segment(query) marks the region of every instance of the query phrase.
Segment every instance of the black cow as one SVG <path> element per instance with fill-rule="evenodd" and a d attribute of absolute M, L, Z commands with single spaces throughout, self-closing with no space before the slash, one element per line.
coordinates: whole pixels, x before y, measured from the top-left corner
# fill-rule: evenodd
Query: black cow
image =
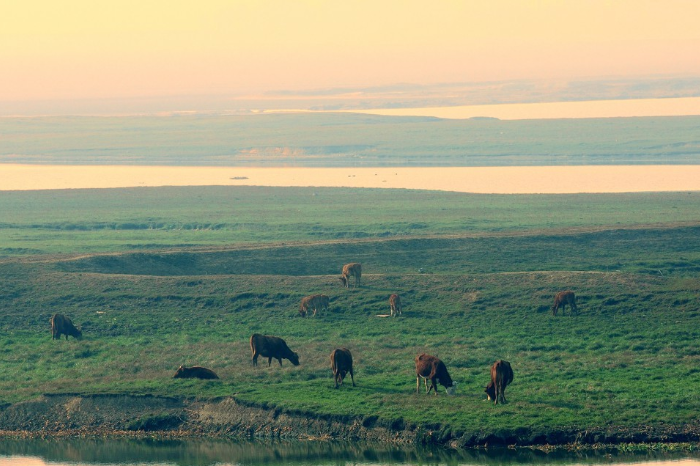
<path fill-rule="evenodd" d="M 257 366 L 257 360 L 258 356 L 268 357 L 268 366 L 270 366 L 273 358 L 277 359 L 281 367 L 282 365 L 282 359 L 288 359 L 293 365 L 298 366 L 299 362 L 298 354 L 292 351 L 283 339 L 273 336 L 269 336 L 257 334 L 253 334 L 250 339 L 250 344 L 252 352 L 252 361 L 254 366 Z"/>
<path fill-rule="evenodd" d="M 352 383 L 355 387 L 353 369 L 353 361 L 351 353 L 348 349 L 344 348 L 334 349 L 330 356 L 331 364 L 331 368 L 334 375 L 336 390 L 342 383 L 347 373 L 351 374 Z"/>
<path fill-rule="evenodd" d="M 82 339 L 82 334 L 81 330 L 77 329 L 69 318 L 61 314 L 56 313 L 50 319 L 52 335 L 52 339 L 60 339 L 61 335 L 65 335 L 67 341 L 69 336 L 72 336 L 77 339 Z"/>
<path fill-rule="evenodd" d="M 181 365 L 177 370 L 173 378 L 188 378 L 211 379 L 219 379 L 216 373 L 209 369 L 199 366 L 185 367 Z"/>

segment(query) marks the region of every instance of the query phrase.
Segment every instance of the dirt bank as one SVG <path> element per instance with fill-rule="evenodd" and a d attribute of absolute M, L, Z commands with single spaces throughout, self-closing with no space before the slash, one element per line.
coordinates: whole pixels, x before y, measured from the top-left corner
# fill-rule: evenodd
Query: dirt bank
<path fill-rule="evenodd" d="M 539 431 L 521 427 L 510 431 L 486 432 L 455 432 L 448 426 L 436 425 L 422 426 L 406 423 L 402 419 L 384 420 L 375 417 L 329 416 L 283 410 L 245 403 L 230 397 L 208 400 L 146 396 L 107 395 L 77 396 L 79 395 L 45 395 L 33 400 L 0 407 L 0 436 L 125 436 L 156 435 L 170 437 L 222 437 L 272 439 L 329 439 L 378 442 L 398 444 L 430 444 L 462 448 L 490 445 L 559 445 L 574 444 L 585 445 L 631 443 L 700 442 L 700 423 L 682 426 L 662 425 L 631 428 L 606 427 L 582 430 L 577 428 Z"/>

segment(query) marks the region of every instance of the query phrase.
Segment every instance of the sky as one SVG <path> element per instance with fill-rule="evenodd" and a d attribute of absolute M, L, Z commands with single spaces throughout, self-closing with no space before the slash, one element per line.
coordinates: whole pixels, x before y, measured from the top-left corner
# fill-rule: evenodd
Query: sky
<path fill-rule="evenodd" d="M 474 1 L 354 0 L 350 1 L 282 0 L 166 0 L 0 0 L 0 101 L 74 100 L 179 95 L 254 95 L 268 92 L 379 86 L 401 83 L 425 84 L 536 79 L 565 79 L 667 75 L 700 76 L 700 0 L 502 0 Z"/>

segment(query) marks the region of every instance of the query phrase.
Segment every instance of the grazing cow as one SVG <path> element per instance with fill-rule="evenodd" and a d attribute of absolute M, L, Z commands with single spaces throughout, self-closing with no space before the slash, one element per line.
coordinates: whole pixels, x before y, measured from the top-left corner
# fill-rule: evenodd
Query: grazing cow
<path fill-rule="evenodd" d="M 456 389 L 457 383 L 452 380 L 443 362 L 436 357 L 424 353 L 419 355 L 415 359 L 417 382 L 417 395 L 419 392 L 420 380 L 421 376 L 424 380 L 426 389 L 426 393 L 429 394 L 431 390 L 435 389 L 435 395 L 437 395 L 437 382 L 444 386 L 448 395 L 453 395 Z M 429 388 L 427 384 L 428 378 L 432 382 Z"/>
<path fill-rule="evenodd" d="M 348 349 L 344 348 L 334 349 L 330 356 L 331 364 L 331 368 L 334 375 L 336 389 L 343 384 L 343 381 L 347 373 L 351 374 L 352 383 L 355 387 L 353 369 L 353 361 L 351 353 Z"/>
<path fill-rule="evenodd" d="M 362 268 L 360 263 L 350 263 L 343 266 L 342 272 L 342 276 L 340 278 L 341 281 L 346 288 L 349 288 L 349 282 L 351 276 L 355 278 L 355 283 L 354 287 L 358 287 L 361 286 L 361 280 Z"/>
<path fill-rule="evenodd" d="M 211 379 L 219 379 L 216 373 L 209 369 L 199 366 L 185 367 L 181 365 L 177 370 L 173 378 L 188 378 Z"/>
<path fill-rule="evenodd" d="M 392 294 L 390 297 L 389 301 L 390 307 L 390 313 L 392 317 L 403 314 L 402 313 L 402 309 L 400 297 L 396 294 Z"/>
<path fill-rule="evenodd" d="M 328 296 L 321 294 L 317 295 L 312 295 L 302 298 L 299 312 L 301 316 L 306 317 L 309 309 L 313 309 L 313 316 L 316 316 L 317 310 L 321 309 L 327 311 L 329 306 L 330 300 Z"/>
<path fill-rule="evenodd" d="M 552 308 L 552 312 L 555 317 L 559 308 L 561 308 L 563 316 L 565 309 L 566 305 L 570 305 L 570 313 L 577 312 L 577 307 L 575 301 L 575 295 L 573 291 L 568 290 L 557 293 L 554 300 L 554 304 Z"/>
<path fill-rule="evenodd" d="M 306 317 L 310 306 L 310 302 L 313 297 L 314 296 L 307 296 L 302 298 L 300 304 L 299 313 L 301 317 Z"/>
<path fill-rule="evenodd" d="M 276 337 L 257 334 L 253 334 L 250 339 L 250 344 L 253 355 L 252 360 L 254 366 L 257 366 L 257 360 L 258 356 L 268 357 L 268 368 L 273 358 L 277 359 L 281 367 L 282 365 L 282 359 L 288 359 L 293 365 L 298 366 L 299 362 L 298 354 L 292 351 L 283 339 Z"/>
<path fill-rule="evenodd" d="M 65 335 L 67 341 L 69 336 L 72 336 L 77 339 L 83 338 L 81 330 L 77 329 L 69 318 L 61 314 L 56 313 L 50 319 L 52 334 L 52 339 L 60 339 L 61 335 Z"/>
<path fill-rule="evenodd" d="M 504 360 L 498 360 L 491 366 L 491 380 L 485 389 L 489 401 L 494 399 L 494 404 L 502 403 L 506 403 L 505 392 L 506 387 L 513 381 L 513 372 L 510 363 Z"/>

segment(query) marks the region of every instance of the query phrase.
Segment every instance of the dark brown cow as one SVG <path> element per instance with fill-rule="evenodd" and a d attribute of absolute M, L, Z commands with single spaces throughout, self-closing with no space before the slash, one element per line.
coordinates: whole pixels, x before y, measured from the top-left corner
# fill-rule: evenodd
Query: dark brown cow
<path fill-rule="evenodd" d="M 323 310 L 327 311 L 329 306 L 330 300 L 328 296 L 321 294 L 318 295 L 312 295 L 302 298 L 299 312 L 302 317 L 306 317 L 310 309 L 314 310 L 313 311 L 313 316 L 315 317 L 318 310 Z"/>
<path fill-rule="evenodd" d="M 282 359 L 288 359 L 293 365 L 298 366 L 299 362 L 298 354 L 292 351 L 283 339 L 276 337 L 257 334 L 253 334 L 250 339 L 250 344 L 253 355 L 252 360 L 254 366 L 257 366 L 257 360 L 258 356 L 268 357 L 268 368 L 273 358 L 277 359 L 281 367 L 282 365 Z"/>
<path fill-rule="evenodd" d="M 389 301 L 390 307 L 390 314 L 392 317 L 403 314 L 402 313 L 402 309 L 400 297 L 396 294 L 392 294 L 390 297 Z"/>
<path fill-rule="evenodd" d="M 506 387 L 513 381 L 513 372 L 510 363 L 504 360 L 498 360 L 491 366 L 491 380 L 485 389 L 489 401 L 493 399 L 495 404 L 502 403 L 506 403 L 505 392 Z"/>
<path fill-rule="evenodd" d="M 435 390 L 435 395 L 437 395 L 437 382 L 444 386 L 448 395 L 453 395 L 456 389 L 457 383 L 452 380 L 444 364 L 441 360 L 434 356 L 423 353 L 419 355 L 415 358 L 417 381 L 417 392 L 419 394 L 420 378 L 423 377 L 426 388 L 426 394 L 430 393 L 430 390 Z M 427 382 L 429 378 L 432 386 L 428 387 Z"/>
<path fill-rule="evenodd" d="M 362 267 L 360 263 L 350 263 L 343 266 L 342 272 L 342 276 L 340 278 L 341 281 L 346 288 L 349 288 L 349 284 L 351 276 L 355 278 L 355 282 L 354 287 L 358 287 L 361 286 L 361 281 Z"/>
<path fill-rule="evenodd" d="M 352 384 L 355 387 L 353 369 L 353 361 L 351 353 L 347 348 L 338 348 L 333 351 L 330 356 L 331 364 L 331 368 L 334 375 L 336 389 L 343 384 L 343 381 L 347 373 L 351 374 Z"/>
<path fill-rule="evenodd" d="M 65 335 L 67 341 L 69 336 L 72 336 L 77 339 L 82 338 L 82 332 L 74 326 L 71 320 L 67 317 L 61 314 L 56 313 L 50 319 L 52 334 L 52 339 L 60 339 L 61 335 Z"/>
<path fill-rule="evenodd" d="M 566 305 L 570 305 L 570 313 L 577 312 L 577 308 L 575 300 L 575 295 L 573 291 L 568 290 L 557 293 L 554 300 L 554 304 L 552 308 L 552 312 L 555 317 L 559 308 L 561 308 L 563 316 L 565 309 Z"/>
<path fill-rule="evenodd" d="M 219 379 L 216 373 L 209 369 L 199 366 L 185 367 L 181 365 L 177 370 L 173 378 L 188 378 L 211 379 Z"/>

